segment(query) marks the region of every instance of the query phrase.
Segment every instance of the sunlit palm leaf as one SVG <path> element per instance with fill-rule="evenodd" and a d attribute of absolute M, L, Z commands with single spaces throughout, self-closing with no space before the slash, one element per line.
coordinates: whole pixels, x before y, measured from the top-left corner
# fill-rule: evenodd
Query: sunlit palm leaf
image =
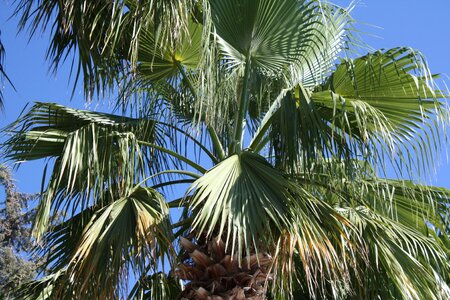
<path fill-rule="evenodd" d="M 379 215 L 389 218 L 413 229 L 418 230 L 426 234 L 430 224 L 441 229 L 445 227 L 440 216 L 448 214 L 449 210 L 447 205 L 450 194 L 448 189 L 424 185 L 405 180 L 379 178 L 367 163 L 353 161 L 354 166 L 348 166 L 349 162 L 331 160 L 327 160 L 320 163 L 316 161 L 313 172 L 297 173 L 296 178 L 305 188 L 316 193 L 330 204 L 337 207 L 356 206 L 362 205 L 370 208 Z"/>
<path fill-rule="evenodd" d="M 270 0 L 250 0 L 246 1 L 211 1 L 213 23 L 217 31 L 218 41 L 229 66 L 234 67 L 249 63 L 254 68 L 273 76 L 284 70 L 294 63 L 302 66 L 305 75 L 313 70 L 307 66 L 315 66 L 319 65 L 325 51 L 329 51 L 327 41 L 328 34 L 323 32 L 329 30 L 326 25 L 328 16 L 328 7 L 324 11 L 319 5 L 328 6 L 324 3 L 320 5 L 318 1 L 285 1 L 281 2 Z M 333 31 L 337 35 L 342 36 L 339 31 Z M 340 26 L 337 22 L 332 25 Z M 335 35 L 330 38 L 336 40 Z"/>
<path fill-rule="evenodd" d="M 361 240 L 356 239 L 350 243 L 350 237 L 358 233 L 356 228 L 334 208 L 327 203 L 326 199 L 322 199 L 306 189 L 301 185 L 292 185 L 296 187 L 292 192 L 295 202 L 290 204 L 294 218 L 288 231 L 282 233 L 277 246 L 275 268 L 276 281 L 271 291 L 281 299 L 289 298 L 296 285 L 300 284 L 305 291 L 313 298 L 337 298 L 350 292 L 350 286 L 351 274 L 359 272 L 358 260 L 367 261 L 367 255 Z"/>
<path fill-rule="evenodd" d="M 95 203 L 102 203 L 106 196 L 126 195 L 137 183 L 142 180 L 148 170 L 158 170 L 158 160 L 153 152 L 139 145 L 139 139 L 150 142 L 163 140 L 163 136 L 156 130 L 154 121 L 149 120 L 125 118 L 106 114 L 75 110 L 54 104 L 46 104 L 38 103 L 14 125 L 9 129 L 14 135 L 5 143 L 4 148 L 9 158 L 16 161 L 47 158 L 55 158 L 52 175 L 38 208 L 34 228 L 35 233 L 38 238 L 46 228 L 51 209 L 66 213 L 73 213 L 79 208 L 84 209 Z M 104 194 L 106 189 L 110 195 Z M 67 201 L 68 197 L 73 199 Z"/>
<path fill-rule="evenodd" d="M 205 233 L 210 236 L 214 233 L 220 235 L 224 234 L 227 247 L 232 247 L 234 253 L 241 257 L 253 247 L 257 249 L 272 240 L 271 233 L 275 228 L 282 229 L 289 219 L 287 206 L 290 198 L 288 191 L 289 183 L 269 164 L 260 156 L 248 152 L 244 152 L 239 155 L 232 156 L 216 166 L 195 182 L 190 189 L 193 193 L 188 202 L 193 211 L 194 217 L 193 227 L 197 233 Z M 261 243 L 257 241 L 266 241 L 266 243 Z"/>
<path fill-rule="evenodd" d="M 29 24 L 32 32 L 54 22 L 49 56 L 56 68 L 71 50 L 75 50 L 80 60 L 79 69 L 89 93 L 117 86 L 121 89 L 118 102 L 123 111 L 141 119 L 70 109 L 59 105 L 39 103 L 8 129 L 12 135 L 2 147 L 13 161 L 55 158 L 48 164 L 53 170 L 36 213 L 35 234 L 45 248 L 39 253 L 49 258 L 45 267 L 53 274 L 23 287 L 22 298 L 38 297 L 43 289 L 57 298 L 116 298 L 161 299 L 200 295 L 244 295 L 249 287 L 262 297 L 268 287 L 271 299 L 302 298 L 371 298 L 448 299 L 450 239 L 448 235 L 450 191 L 400 179 L 390 180 L 378 177 L 391 162 L 397 172 L 407 165 L 411 178 L 417 170 L 427 169 L 440 150 L 438 125 L 449 118 L 440 98 L 447 96 L 436 86 L 421 55 L 404 47 L 372 53 L 356 59 L 345 58 L 332 70 L 340 52 L 354 43 L 351 31 L 352 21 L 347 11 L 319 0 L 236 0 L 130 1 L 40 0 L 36 2 L 20 0 L 17 12 L 22 14 L 22 25 Z M 170 249 L 175 236 L 191 235 L 193 248 L 171 274 L 160 273 L 162 264 L 177 257 Z M 154 190 L 180 183 L 192 183 L 183 200 L 166 201 Z M 184 209 L 179 223 L 170 225 L 167 207 Z M 177 295 L 176 277 L 189 279 L 185 294 Z M 235 291 L 214 291 L 217 286 L 226 286 L 227 279 L 239 284 Z M 246 270 L 245 262 L 265 255 L 264 269 L 256 262 Z M 197 281 L 180 275 L 183 268 L 197 271 Z M 131 271 L 138 279 L 130 294 L 126 288 Z M 62 223 L 50 228 L 48 220 L 63 213 Z M 214 269 L 220 284 L 204 279 Z M 197 157 L 197 149 L 209 156 L 213 165 Z M 225 254 L 234 262 L 222 261 Z M 243 143 L 251 138 L 248 149 Z"/>
<path fill-rule="evenodd" d="M 202 48 L 202 41 L 203 27 L 201 24 L 190 22 L 187 31 L 186 35 L 174 49 L 167 49 L 162 52 L 155 42 L 155 34 L 150 28 L 143 32 L 140 43 L 138 58 L 138 76 L 139 80 L 147 81 L 151 82 L 163 79 L 173 79 L 175 75 L 180 73 L 180 68 L 187 68 L 194 69 L 198 67 L 201 60 Z"/>
<path fill-rule="evenodd" d="M 271 118 L 268 136 L 270 140 L 270 148 L 274 155 L 274 162 L 276 166 L 290 172 L 297 170 L 308 170 L 316 161 L 320 161 L 327 157 L 333 156 L 337 159 L 341 158 L 345 159 L 352 156 L 354 150 L 345 142 L 344 138 L 328 126 L 327 122 L 321 118 L 317 107 L 315 103 L 311 101 L 309 93 L 306 89 L 301 87 L 297 94 L 288 92 L 283 98 L 280 106 Z"/>
<path fill-rule="evenodd" d="M 32 297 L 33 290 L 44 290 L 49 298 L 56 299 L 60 297 L 91 298 L 113 297 L 123 295 L 125 287 L 122 283 L 130 267 L 139 277 L 144 271 L 143 267 L 148 261 L 155 269 L 164 256 L 172 250 L 172 233 L 168 223 L 168 208 L 163 197 L 157 192 L 148 188 L 136 187 L 129 195 L 120 199 L 112 199 L 110 204 L 97 208 L 88 209 L 58 225 L 47 234 L 44 240 L 45 248 L 41 254 L 47 254 L 48 260 L 45 264 L 55 275 L 29 284 L 19 295 Z M 98 289 L 100 283 L 104 288 Z"/>
<path fill-rule="evenodd" d="M 415 167 L 417 171 L 430 166 L 439 144 L 437 137 L 439 125 L 428 120 L 433 109 L 440 109 L 442 104 L 438 100 L 446 95 L 435 86 L 425 62 L 420 54 L 408 48 L 395 48 L 390 50 L 377 52 L 352 60 L 344 60 L 325 83 L 316 89 L 311 98 L 320 108 L 320 115 L 331 123 L 331 125 L 356 138 L 368 143 L 374 144 L 373 149 L 379 142 L 385 145 L 386 154 L 404 156 L 405 162 L 414 154 L 421 158 L 421 164 L 410 166 Z M 426 132 L 421 131 L 423 127 L 427 127 Z"/>
<path fill-rule="evenodd" d="M 126 285 L 121 276 L 126 276 L 127 268 L 131 266 L 139 275 L 147 259 L 156 265 L 159 260 L 156 251 L 158 246 L 163 251 L 169 251 L 172 239 L 170 228 L 164 223 L 168 213 L 168 208 L 163 197 L 155 191 L 147 188 L 136 187 L 130 194 L 113 202 L 96 212 L 85 226 L 69 264 L 70 277 L 80 288 L 81 294 L 85 290 L 91 289 L 101 283 L 105 288 L 98 291 L 98 295 L 105 297 L 117 294 L 121 286 L 117 284 L 121 282 Z"/>
<path fill-rule="evenodd" d="M 23 300 L 50 300 L 57 284 L 63 280 L 66 275 L 65 270 L 61 270 L 39 279 L 29 282 L 26 284 L 21 286 L 13 296 L 12 294 L 12 299 Z M 67 292 L 66 296 L 70 297 L 72 291 L 70 286 L 67 286 Z"/>
<path fill-rule="evenodd" d="M 21 18 L 20 23 L 21 28 L 29 27 L 33 35 L 41 28 L 52 27 L 52 38 L 48 54 L 54 68 L 59 67 L 71 51 L 77 51 L 79 60 L 77 78 L 82 74 L 87 95 L 91 96 L 94 91 L 101 92 L 113 86 L 121 73 L 127 68 L 121 63 L 123 59 L 136 62 L 141 32 L 151 25 L 154 29 L 158 47 L 175 46 L 187 30 L 190 15 L 199 1 L 193 0 L 171 1 L 97 1 L 71 0 L 64 1 L 42 0 L 35 2 L 23 0 L 17 4 L 16 14 Z M 54 23 L 53 16 L 57 17 Z"/>

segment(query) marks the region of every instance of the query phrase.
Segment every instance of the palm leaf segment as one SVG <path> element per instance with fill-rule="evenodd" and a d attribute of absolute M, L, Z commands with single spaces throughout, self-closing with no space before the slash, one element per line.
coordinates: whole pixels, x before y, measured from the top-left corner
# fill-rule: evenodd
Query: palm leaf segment
<path fill-rule="evenodd" d="M 432 165 L 439 143 L 436 137 L 438 127 L 428 120 L 433 110 L 440 110 L 441 104 L 436 100 L 445 97 L 444 93 L 436 89 L 429 71 L 420 54 L 410 48 L 395 48 L 383 52 L 379 51 L 354 60 L 344 60 L 327 80 L 312 93 L 311 98 L 318 107 L 319 115 L 328 121 L 340 131 L 344 132 L 350 136 L 370 145 L 373 150 L 377 148 L 373 146 L 381 143 L 385 148 L 384 152 L 392 156 L 403 157 L 404 161 L 410 161 L 413 155 L 419 157 L 423 165 L 412 165 L 413 172 L 418 172 Z M 424 126 L 428 127 L 425 133 L 418 133 Z"/>
<path fill-rule="evenodd" d="M 333 64 L 348 38 L 349 19 L 346 11 L 314 1 L 249 1 L 206 1 L 196 8 L 189 2 L 184 10 L 194 17 L 181 18 L 184 30 L 166 43 L 161 42 L 162 27 L 152 20 L 146 28 L 122 37 L 109 35 L 109 41 L 120 41 L 129 46 L 110 48 L 114 62 L 132 61 L 133 68 L 121 72 L 132 74 L 133 86 L 165 101 L 183 121 L 195 117 L 199 134 L 211 139 L 211 155 L 217 164 L 205 173 L 205 168 L 166 145 L 158 113 L 147 119 L 134 119 L 70 109 L 52 104 L 38 104 L 13 127 L 14 136 L 4 145 L 9 157 L 18 161 L 55 156 L 54 170 L 39 207 L 35 227 L 36 235 L 55 248 L 48 253 L 54 274 L 30 285 L 25 294 L 52 287 L 63 296 L 62 284 L 69 282 L 69 292 L 79 297 L 90 295 L 89 279 L 104 280 L 108 286 L 103 297 L 120 295 L 120 279 L 128 265 L 144 275 L 131 294 L 144 296 L 147 285 L 157 295 L 153 282 L 169 283 L 165 276 L 144 279 L 146 271 L 137 266 L 146 265 L 156 274 L 153 249 L 167 253 L 173 241 L 167 221 L 167 205 L 160 194 L 146 185 L 161 172 L 171 172 L 169 165 L 181 166 L 185 163 L 204 175 L 194 174 L 191 169 L 175 172 L 196 178 L 183 201 L 173 201 L 170 205 L 184 207 L 183 221 L 171 226 L 190 230 L 195 240 L 222 238 L 226 252 L 235 257 L 239 275 L 245 268 L 245 259 L 259 252 L 270 253 L 272 266 L 265 279 L 272 282 L 271 298 L 301 297 L 341 298 L 356 293 L 362 297 L 447 298 L 447 236 L 430 231 L 430 224 L 445 231 L 447 224 L 449 191 L 414 184 L 408 181 L 380 179 L 377 174 L 386 157 L 397 167 L 421 157 L 429 158 L 407 171 L 426 169 L 439 147 L 438 126 L 433 117 L 445 111 L 438 100 L 446 95 L 434 86 L 433 79 L 420 55 L 410 49 L 402 48 L 373 53 L 357 59 L 345 59 L 333 70 Z M 61 210 L 73 216 L 45 234 L 51 213 Z M 191 254 L 179 267 L 183 270 L 203 269 Z M 79 49 L 93 49 L 90 40 L 74 39 L 74 44 L 81 42 Z M 126 17 L 131 20 L 137 4 L 127 2 Z M 116 69 L 104 74 L 106 79 L 117 79 Z M 98 27 L 100 32 L 113 25 L 112 19 L 105 18 L 105 27 Z M 99 257 L 98 249 L 110 249 L 108 256 Z M 247 133 L 252 137 L 247 149 L 243 138 Z M 95 267 L 90 271 L 85 264 L 92 259 Z M 249 114 L 250 103 L 256 104 L 257 110 Z M 132 44 L 135 54 L 123 52 Z M 122 231 L 123 237 L 113 237 L 115 231 Z M 160 293 L 169 293 L 169 284 Z M 247 120 L 254 126 L 246 130 Z M 162 186 L 178 182 L 167 180 Z M 163 3 L 156 0 L 152 9 Z M 100 67 L 102 62 L 88 60 Z M 178 122 L 169 125 L 177 128 Z"/>

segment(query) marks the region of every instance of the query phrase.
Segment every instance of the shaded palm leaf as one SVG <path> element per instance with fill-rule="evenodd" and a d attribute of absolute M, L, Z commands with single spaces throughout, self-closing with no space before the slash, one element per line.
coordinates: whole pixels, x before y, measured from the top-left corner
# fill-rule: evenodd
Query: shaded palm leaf
<path fill-rule="evenodd" d="M 380 216 L 363 207 L 358 207 L 351 209 L 344 209 L 340 210 L 359 230 L 364 241 L 367 245 L 372 263 L 367 271 L 376 273 L 368 276 L 375 278 L 380 275 L 389 283 L 393 285 L 396 292 L 405 299 L 444 299 L 449 297 L 450 289 L 437 271 L 442 273 L 448 268 L 447 261 L 447 255 L 436 241 L 391 220 Z M 372 296 L 392 287 L 388 286 L 376 286 L 376 281 L 374 286 L 367 286 L 368 290 L 372 288 L 376 291 Z"/>
<path fill-rule="evenodd" d="M 168 277 L 163 273 L 155 273 L 144 278 L 139 284 L 134 292 L 128 296 L 128 299 L 139 300 L 157 300 L 176 299 L 181 291 L 181 287 L 178 281 L 172 277 Z"/>

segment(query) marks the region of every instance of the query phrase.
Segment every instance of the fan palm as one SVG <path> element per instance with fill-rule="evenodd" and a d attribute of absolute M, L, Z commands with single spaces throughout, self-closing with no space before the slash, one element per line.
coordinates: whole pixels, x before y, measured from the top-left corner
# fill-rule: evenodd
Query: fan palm
<path fill-rule="evenodd" d="M 316 0 L 219 0 L 147 1 L 21 0 L 17 8 L 22 28 L 28 24 L 32 33 L 51 23 L 53 36 L 48 54 L 55 69 L 75 49 L 87 97 L 117 94 L 119 115 L 73 109 L 53 103 L 37 103 L 6 129 L 11 135 L 2 147 L 8 159 L 18 162 L 47 158 L 42 195 L 33 228 L 37 253 L 48 257 L 44 275 L 20 288 L 17 299 L 236 299 L 365 298 L 450 299 L 448 254 L 450 249 L 447 235 L 450 191 L 417 183 L 419 175 L 425 175 L 442 149 L 442 126 L 447 126 L 448 112 L 441 99 L 448 95 L 440 90 L 420 53 L 409 48 L 381 50 L 358 57 L 350 51 L 357 47 L 348 10 Z M 181 197 L 171 197 L 175 185 L 185 189 Z M 64 217 L 55 227 L 50 225 L 55 213 Z"/>

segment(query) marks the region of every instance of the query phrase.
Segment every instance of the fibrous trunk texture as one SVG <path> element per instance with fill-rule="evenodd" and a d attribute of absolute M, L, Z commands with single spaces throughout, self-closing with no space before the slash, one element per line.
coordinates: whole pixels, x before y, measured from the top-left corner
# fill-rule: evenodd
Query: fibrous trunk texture
<path fill-rule="evenodd" d="M 225 249 L 225 245 L 221 238 L 215 238 L 209 239 L 202 237 L 194 243 L 186 238 L 181 238 L 181 244 L 188 255 L 183 264 L 179 265 L 176 271 L 176 276 L 188 282 L 179 299 L 218 300 L 224 300 L 233 299 L 238 300 L 245 299 L 262 300 L 266 299 L 266 284 L 270 279 L 270 268 L 272 261 L 270 255 L 262 253 L 256 254 L 256 252 L 249 256 L 242 259 L 239 265 L 239 260 L 235 255 L 231 255 L 229 250 Z"/>

